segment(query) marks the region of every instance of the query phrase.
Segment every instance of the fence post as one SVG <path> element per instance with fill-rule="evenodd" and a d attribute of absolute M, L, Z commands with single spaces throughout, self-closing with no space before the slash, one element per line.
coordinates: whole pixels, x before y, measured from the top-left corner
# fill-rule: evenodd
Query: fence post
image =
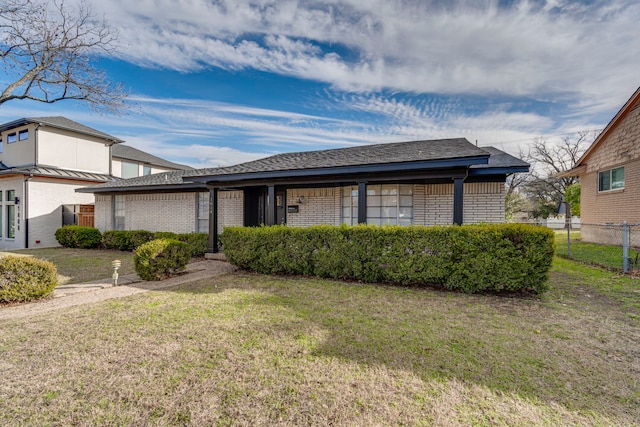
<path fill-rule="evenodd" d="M 623 269 L 624 273 L 629 273 L 629 232 L 628 225 L 625 220 L 623 223 Z"/>
<path fill-rule="evenodd" d="M 571 251 L 570 247 L 571 243 L 570 244 L 571 239 L 570 235 L 571 225 L 571 220 L 565 216 L 565 221 L 567 224 L 567 258 L 571 259 Z"/>

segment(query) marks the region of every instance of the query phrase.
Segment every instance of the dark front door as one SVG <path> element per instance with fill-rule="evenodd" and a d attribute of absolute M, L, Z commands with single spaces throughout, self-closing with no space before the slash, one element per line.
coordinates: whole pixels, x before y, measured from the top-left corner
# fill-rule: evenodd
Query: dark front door
<path fill-rule="evenodd" d="M 259 226 L 265 223 L 265 212 L 266 190 L 264 187 L 252 187 L 244 189 L 244 226 Z"/>
<path fill-rule="evenodd" d="M 269 189 L 266 187 L 252 187 L 244 189 L 244 226 L 251 226 L 286 224 L 286 189 L 277 189 L 271 194 L 275 194 L 275 206 L 273 201 L 268 201 Z M 267 212 L 267 209 L 275 209 L 275 211 Z M 272 224 L 267 222 L 275 222 Z"/>

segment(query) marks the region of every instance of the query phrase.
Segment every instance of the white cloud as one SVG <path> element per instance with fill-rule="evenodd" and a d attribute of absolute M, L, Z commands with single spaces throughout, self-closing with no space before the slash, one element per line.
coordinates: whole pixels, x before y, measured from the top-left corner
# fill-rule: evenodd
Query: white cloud
<path fill-rule="evenodd" d="M 544 2 L 520 1 L 509 7 L 499 7 L 496 1 L 465 2 L 461 1 L 445 2 L 409 0 L 340 0 L 312 2 L 303 1 L 203 0 L 178 1 L 166 0 L 125 1 L 121 0 L 95 1 L 95 8 L 121 29 L 122 57 L 135 63 L 187 71 L 213 66 L 234 69 L 250 68 L 325 82 L 345 90 L 373 90 L 388 88 L 405 91 L 444 93 L 499 93 L 538 97 L 563 95 L 568 99 L 581 99 L 587 104 L 610 108 L 618 103 L 617 94 L 631 92 L 637 84 L 637 70 L 640 63 L 640 45 L 637 41 L 640 5 L 630 0 L 584 3 L 562 1 Z"/>

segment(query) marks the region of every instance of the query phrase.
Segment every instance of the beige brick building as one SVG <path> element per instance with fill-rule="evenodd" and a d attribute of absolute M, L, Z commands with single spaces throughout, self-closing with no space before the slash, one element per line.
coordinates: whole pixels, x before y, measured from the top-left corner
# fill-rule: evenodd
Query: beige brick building
<path fill-rule="evenodd" d="M 581 236 L 584 241 L 602 243 L 621 244 L 621 234 L 614 229 L 616 224 L 620 224 L 625 221 L 630 224 L 640 224 L 640 87 L 625 104 L 588 149 L 573 169 L 564 174 L 571 176 L 579 176 L 581 184 Z M 640 228 L 632 236 L 634 246 L 640 246 Z"/>
<path fill-rule="evenodd" d="M 210 236 L 210 251 L 217 249 L 217 236 L 227 226 L 249 226 L 283 224 L 299 227 L 322 224 L 439 225 L 470 223 L 504 223 L 504 182 L 509 174 L 528 171 L 528 164 L 492 147 L 478 148 L 464 139 L 431 141 L 415 141 L 298 153 L 286 153 L 251 162 L 224 168 L 171 172 L 119 181 L 79 190 L 96 194 L 96 227 L 103 231 L 117 228 L 180 232 L 207 231 Z"/>

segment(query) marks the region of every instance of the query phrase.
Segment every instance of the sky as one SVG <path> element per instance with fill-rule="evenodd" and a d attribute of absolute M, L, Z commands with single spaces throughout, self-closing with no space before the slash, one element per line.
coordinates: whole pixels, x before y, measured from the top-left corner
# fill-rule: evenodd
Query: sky
<path fill-rule="evenodd" d="M 127 109 L 119 114 L 97 113 L 80 103 L 66 101 L 49 105 L 15 100 L 0 106 L 0 121 L 4 123 L 21 117 L 64 116 L 125 140 L 127 144 L 166 159 L 199 168 L 231 165 L 278 153 L 422 139 L 465 138 L 481 146 L 493 146 L 516 155 L 524 151 L 536 136 L 555 141 L 582 131 L 602 130 L 640 84 L 640 3 L 635 0 L 585 1 L 450 0 L 86 0 L 97 17 L 104 17 L 119 34 L 114 53 L 96 59 L 110 81 L 121 82 L 129 93 Z"/>

